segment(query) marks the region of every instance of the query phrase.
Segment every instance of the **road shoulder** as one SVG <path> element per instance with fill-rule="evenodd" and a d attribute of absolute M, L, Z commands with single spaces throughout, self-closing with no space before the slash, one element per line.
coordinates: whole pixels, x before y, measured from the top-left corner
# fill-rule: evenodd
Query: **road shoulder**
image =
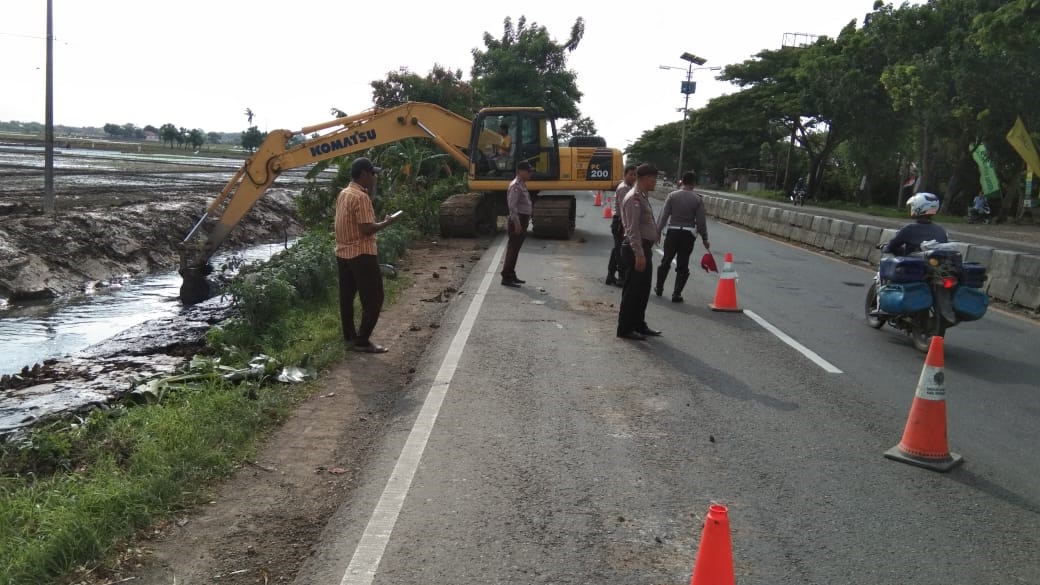
<path fill-rule="evenodd" d="M 411 248 L 397 270 L 414 281 L 381 316 L 373 338 L 391 350 L 381 355 L 350 354 L 323 373 L 314 395 L 298 406 L 286 424 L 273 433 L 249 462 L 241 466 L 228 481 L 214 488 L 210 503 L 159 524 L 138 537 L 111 567 L 93 572 L 91 579 L 77 582 L 99 584 L 133 578 L 135 583 L 189 583 L 216 582 L 232 584 L 290 582 L 304 561 L 310 556 L 330 515 L 353 493 L 357 476 L 413 377 L 417 365 L 448 307 L 488 244 L 482 240 L 463 239 L 420 243 Z"/>

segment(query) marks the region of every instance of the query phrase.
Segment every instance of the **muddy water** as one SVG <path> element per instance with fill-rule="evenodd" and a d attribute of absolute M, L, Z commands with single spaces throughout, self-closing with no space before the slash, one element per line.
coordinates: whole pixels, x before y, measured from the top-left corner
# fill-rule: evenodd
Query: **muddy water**
<path fill-rule="evenodd" d="M 139 278 L 126 278 L 121 281 L 97 284 L 85 294 L 56 300 L 4 306 L 0 306 L 0 374 L 14 374 L 23 368 L 45 360 L 74 354 L 139 324 L 175 315 L 184 310 L 178 299 L 181 280 L 176 271 Z M 233 256 L 248 261 L 265 260 L 286 246 L 282 243 L 261 245 L 235 252 L 214 256 L 213 263 L 218 266 Z"/>

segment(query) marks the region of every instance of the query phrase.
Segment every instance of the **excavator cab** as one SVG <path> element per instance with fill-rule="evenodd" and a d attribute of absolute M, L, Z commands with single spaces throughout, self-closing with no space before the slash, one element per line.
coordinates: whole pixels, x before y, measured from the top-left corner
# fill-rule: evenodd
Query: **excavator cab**
<path fill-rule="evenodd" d="M 554 119 L 539 108 L 502 107 L 481 109 L 474 120 L 470 147 L 474 176 L 477 180 L 511 180 L 515 175 L 515 165 L 522 161 L 528 162 L 533 166 L 532 180 L 559 180 L 560 168 L 559 150 Z"/>

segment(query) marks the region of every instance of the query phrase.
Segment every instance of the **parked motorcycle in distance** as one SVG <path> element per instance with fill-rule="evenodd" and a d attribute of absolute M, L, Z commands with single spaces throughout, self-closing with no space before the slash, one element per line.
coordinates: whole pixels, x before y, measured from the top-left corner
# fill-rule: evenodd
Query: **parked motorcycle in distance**
<path fill-rule="evenodd" d="M 868 290 L 865 301 L 865 315 L 869 326 L 878 329 L 887 324 L 909 335 L 915 348 L 927 353 L 932 336 L 945 336 L 947 329 L 960 323 L 980 319 L 986 312 L 990 297 L 980 289 L 986 281 L 986 268 L 979 263 L 964 263 L 955 243 L 937 243 L 933 241 L 922 244 L 922 251 L 903 257 L 886 256 L 881 259 L 879 270 Z"/>
<path fill-rule="evenodd" d="M 966 217 L 967 223 L 974 224 L 980 223 L 989 224 L 992 218 L 989 205 L 988 204 L 980 210 L 974 207 L 969 208 L 967 219 Z"/>

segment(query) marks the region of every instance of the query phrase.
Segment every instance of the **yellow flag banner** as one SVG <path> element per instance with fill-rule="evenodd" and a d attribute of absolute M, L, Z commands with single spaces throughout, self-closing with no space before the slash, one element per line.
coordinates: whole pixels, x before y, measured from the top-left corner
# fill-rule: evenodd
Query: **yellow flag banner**
<path fill-rule="evenodd" d="M 1018 117 L 1015 123 L 1007 135 L 1007 140 L 1026 163 L 1028 169 L 1032 171 L 1034 175 L 1040 175 L 1040 156 L 1033 141 L 1022 120 Z"/>

